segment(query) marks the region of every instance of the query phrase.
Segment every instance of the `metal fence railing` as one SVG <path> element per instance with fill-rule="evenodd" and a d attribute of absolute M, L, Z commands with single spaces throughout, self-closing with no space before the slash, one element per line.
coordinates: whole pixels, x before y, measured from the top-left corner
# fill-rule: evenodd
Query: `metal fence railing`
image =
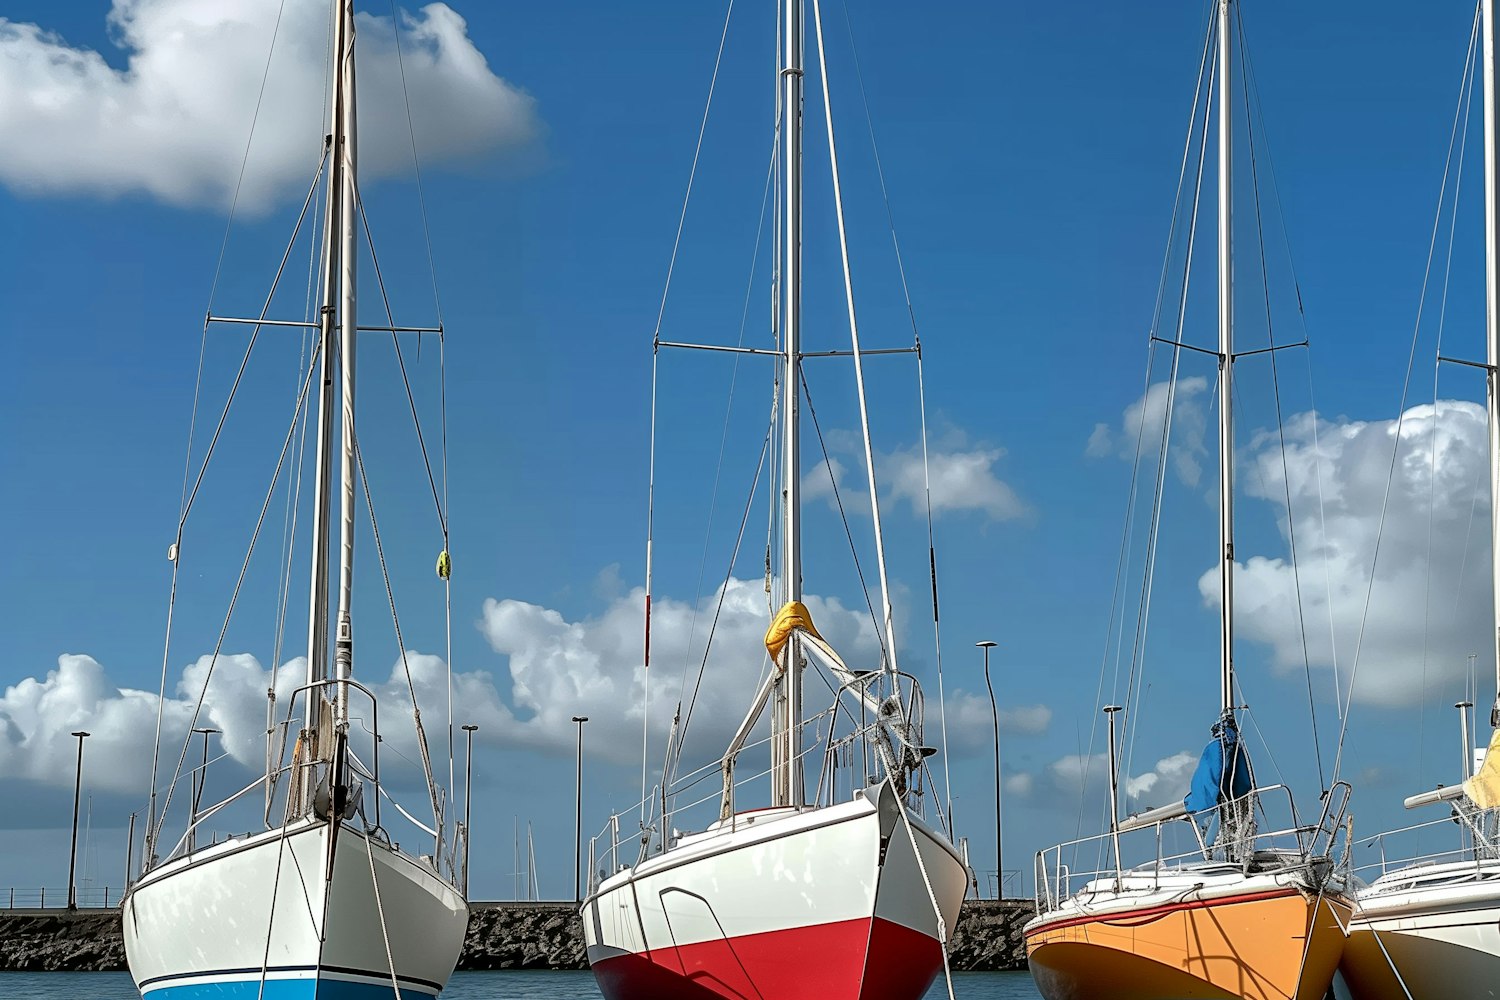
<path fill-rule="evenodd" d="M 12 887 L 8 889 L 0 889 L 0 905 L 7 909 L 67 909 L 69 902 L 68 888 L 30 888 Z M 123 895 L 123 890 L 115 887 L 90 887 L 78 887 L 75 891 L 76 906 L 81 909 L 105 909 L 118 906 Z"/>

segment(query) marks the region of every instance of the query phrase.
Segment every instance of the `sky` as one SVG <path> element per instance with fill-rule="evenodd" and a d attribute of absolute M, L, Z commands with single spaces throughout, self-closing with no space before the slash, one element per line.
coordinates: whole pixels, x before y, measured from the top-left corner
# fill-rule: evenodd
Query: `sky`
<path fill-rule="evenodd" d="M 361 352 L 360 441 L 403 633 L 396 641 L 367 520 L 356 555 L 356 672 L 400 712 L 410 682 L 447 779 L 446 607 L 433 564 L 444 542 L 410 411 L 435 462 L 443 439 L 438 378 L 445 373 L 455 724 L 474 723 L 474 897 L 516 893 L 515 837 L 532 828 L 541 895 L 571 893 L 575 715 L 584 715 L 583 827 L 632 811 L 641 791 L 642 623 L 654 328 L 670 341 L 767 343 L 770 236 L 761 211 L 772 138 L 774 15 L 769 2 L 735 2 L 668 292 L 663 293 L 727 5 L 399 4 L 401 62 L 388 6 L 359 4 L 362 193 L 393 317 L 404 326 L 443 322 L 447 337 L 403 340 L 410 404 L 386 339 Z M 1122 782 L 1127 809 L 1180 796 L 1218 708 L 1215 375 L 1210 359 L 1187 351 L 1171 394 L 1168 352 L 1147 342 L 1165 272 L 1170 294 L 1157 333 L 1173 337 L 1190 199 L 1177 194 L 1205 29 L 1205 4 L 877 3 L 824 10 L 833 108 L 863 345 L 904 348 L 921 329 L 948 745 L 935 787 L 981 870 L 995 869 L 992 720 L 977 641 L 990 639 L 1003 764 L 1003 859 L 1028 892 L 1034 851 L 1101 829 L 1101 705 L 1129 697 Z M 8 360 L 0 377 L 0 606 L 10 651 L 0 667 L 0 887 L 65 886 L 75 740 L 84 726 L 88 885 L 120 885 L 129 814 L 144 808 L 164 659 L 167 772 L 175 763 L 294 409 L 305 346 L 296 329 L 262 333 L 184 529 L 171 647 L 162 655 L 179 513 L 249 340 L 246 327 L 203 328 L 204 314 L 256 315 L 291 243 L 271 315 L 308 315 L 309 228 L 290 238 L 319 157 L 326 41 L 322 4 L 170 1 L 9 2 L 0 7 L 0 289 Z M 1400 798 L 1458 776 L 1454 702 L 1466 694 L 1472 651 L 1480 715 L 1493 696 L 1482 378 L 1435 355 L 1483 358 L 1480 129 L 1474 104 L 1454 164 L 1445 168 L 1472 22 L 1465 5 L 1368 4 L 1361 15 L 1279 0 L 1245 0 L 1242 13 L 1254 77 L 1256 163 L 1240 146 L 1236 271 L 1240 346 L 1310 342 L 1237 368 L 1237 666 L 1259 778 L 1288 781 L 1308 814 L 1335 772 L 1353 782 L 1360 838 L 1410 822 Z M 770 409 L 770 374 L 760 359 L 665 351 L 659 356 L 649 772 L 658 771 L 675 704 L 688 697 L 723 593 L 683 770 L 713 762 L 749 704 L 766 623 L 764 481 L 732 560 Z M 305 640 L 306 543 L 293 549 L 284 643 L 276 638 L 295 459 L 279 482 L 204 701 L 216 736 L 207 796 L 246 785 L 264 760 L 265 688 L 293 689 Z M 871 421 L 902 663 L 928 690 L 928 742 L 940 731 L 916 363 L 904 355 L 867 359 Z M 853 664 L 879 653 L 816 436 L 803 441 L 807 591 L 817 625 Z M 809 67 L 805 343 L 810 351 L 849 345 L 818 77 Z M 851 365 L 818 359 L 807 377 L 862 569 L 875 566 Z M 1173 413 L 1144 651 L 1130 687 L 1156 459 L 1147 453 L 1128 519 L 1138 441 L 1159 443 L 1169 394 Z M 1213 345 L 1212 153 L 1181 337 Z M 411 736 L 391 736 L 392 786 L 421 798 Z M 386 311 L 366 258 L 360 316 L 377 323 Z"/>

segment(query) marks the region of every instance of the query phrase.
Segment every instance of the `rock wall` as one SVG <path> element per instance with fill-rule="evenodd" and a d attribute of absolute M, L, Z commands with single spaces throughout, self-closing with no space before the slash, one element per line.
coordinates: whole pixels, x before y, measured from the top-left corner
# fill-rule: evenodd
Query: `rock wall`
<path fill-rule="evenodd" d="M 126 968 L 119 910 L 112 910 L 0 911 L 0 971 L 112 971 Z"/>
<path fill-rule="evenodd" d="M 587 969 L 580 919 L 572 903 L 474 903 L 459 968 L 469 970 L 538 969 Z M 126 968 L 119 911 L 113 910 L 0 911 L 0 971 L 117 971 Z M 1029 900 L 966 900 L 950 943 L 950 964 L 954 971 L 983 971 L 1025 968 L 1025 957 L 1020 929 L 1033 910 Z"/>

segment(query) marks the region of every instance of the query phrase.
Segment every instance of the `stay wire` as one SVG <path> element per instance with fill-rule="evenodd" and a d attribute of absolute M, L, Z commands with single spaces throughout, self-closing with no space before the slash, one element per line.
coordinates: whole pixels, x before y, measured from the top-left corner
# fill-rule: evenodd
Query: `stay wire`
<path fill-rule="evenodd" d="M 1349 680 L 1346 690 L 1346 701 L 1332 774 L 1336 782 L 1341 771 L 1342 757 L 1349 721 L 1349 707 L 1360 663 L 1360 657 L 1373 594 L 1375 577 L 1400 448 L 1406 415 L 1406 407 L 1419 339 L 1421 319 L 1425 306 L 1439 232 L 1441 227 L 1443 206 L 1446 200 L 1464 106 L 1464 96 L 1470 82 L 1479 30 L 1480 11 L 1476 9 L 1469 50 L 1461 80 L 1459 99 L 1455 112 L 1439 195 L 1437 210 L 1430 237 L 1424 276 L 1402 389 L 1386 482 L 1370 566 L 1370 572 Z"/>
<path fill-rule="evenodd" d="M 804 372 L 800 368 L 798 373 L 802 384 L 802 390 L 824 459 L 823 463 L 828 472 L 835 504 L 845 531 L 861 591 L 865 599 L 881 652 L 882 662 L 887 662 L 887 653 L 879 619 L 869 592 L 869 587 L 860 562 L 852 531 L 837 483 L 832 461 L 818 420 Z"/>
<path fill-rule="evenodd" d="M 1242 97 L 1245 105 L 1247 122 L 1246 128 L 1257 236 L 1257 246 L 1269 345 L 1269 352 L 1287 519 L 1288 541 L 1293 573 L 1295 605 L 1304 664 L 1307 698 L 1320 790 L 1326 793 L 1328 786 L 1325 776 L 1315 703 L 1296 540 L 1296 517 L 1292 502 L 1283 409 L 1281 399 L 1273 314 L 1271 306 L 1255 133 L 1250 117 L 1252 76 L 1242 20 L 1242 9 L 1235 10 L 1239 29 L 1241 58 L 1246 70 L 1241 79 Z"/>
<path fill-rule="evenodd" d="M 390 336 L 406 396 L 436 511 L 445 549 L 447 549 L 448 531 L 446 511 L 433 470 L 403 353 L 399 340 L 400 334 L 393 332 Z M 361 194 L 357 189 L 355 195 L 356 205 L 371 256 L 372 264 L 387 320 L 387 325 L 395 327 L 393 313 Z"/>
<path fill-rule="evenodd" d="M 1103 708 L 1103 687 L 1113 645 L 1115 665 L 1111 700 L 1118 696 L 1120 657 L 1124 642 L 1122 587 L 1133 535 L 1138 482 L 1144 440 L 1145 420 L 1137 426 L 1135 451 L 1127 493 L 1120 545 L 1096 693 L 1096 706 Z M 1162 266 L 1150 329 L 1152 338 L 1160 327 L 1172 257 L 1177 238 L 1182 202 L 1197 124 L 1198 109 L 1203 105 L 1203 83 L 1209 72 L 1209 57 L 1212 50 L 1212 18 L 1206 35 L 1193 96 Z M 1087 773 L 1092 762 L 1094 742 L 1097 734 L 1098 720 L 1097 715 L 1091 719 L 1088 754 L 1084 755 L 1085 779 L 1080 788 L 1075 839 L 1081 835 Z M 1141 400 L 1148 400 L 1155 357 L 1155 340 L 1149 342 Z M 1200 142 L 1197 171 L 1199 187 L 1205 155 Z M 1116 622 L 1121 625 L 1116 641 Z"/>

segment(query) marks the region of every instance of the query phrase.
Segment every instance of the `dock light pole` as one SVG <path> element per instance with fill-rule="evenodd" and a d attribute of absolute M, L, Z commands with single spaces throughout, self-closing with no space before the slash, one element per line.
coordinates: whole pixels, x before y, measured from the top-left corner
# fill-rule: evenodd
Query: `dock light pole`
<path fill-rule="evenodd" d="M 78 739 L 77 760 L 75 779 L 75 792 L 73 808 L 68 895 L 68 910 L 76 910 L 76 858 L 83 748 L 83 740 L 92 734 L 85 731 L 76 731 L 70 734 Z"/>
<path fill-rule="evenodd" d="M 1001 773 L 999 740 L 998 711 L 990 674 L 990 650 L 996 646 L 997 642 L 985 640 L 975 644 L 983 650 L 984 674 L 992 709 L 994 740 L 995 823 L 997 870 L 997 899 L 1003 898 L 1003 884 L 1004 878 L 1003 859 Z"/>
<path fill-rule="evenodd" d="M 575 904 L 581 903 L 581 768 L 583 726 L 589 719 L 585 716 L 573 716 L 572 721 L 577 724 L 577 738 L 575 816 Z"/>
<path fill-rule="evenodd" d="M 474 724 L 466 724 L 461 727 L 466 735 L 465 807 L 464 828 L 464 864 L 463 887 L 465 898 L 468 899 L 469 883 L 469 861 L 472 838 L 471 811 L 472 797 L 472 744 L 473 734 L 479 727 Z"/>

